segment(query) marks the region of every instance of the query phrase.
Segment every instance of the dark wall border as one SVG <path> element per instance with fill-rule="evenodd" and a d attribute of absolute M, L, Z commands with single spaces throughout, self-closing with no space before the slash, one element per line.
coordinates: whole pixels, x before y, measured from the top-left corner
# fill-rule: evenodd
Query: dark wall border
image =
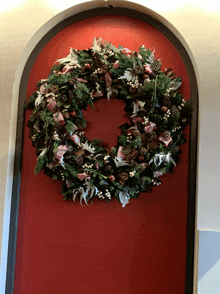
<path fill-rule="evenodd" d="M 7 270 L 5 294 L 13 294 L 15 273 L 17 234 L 17 229 L 19 205 L 20 193 L 21 169 L 21 164 L 23 144 L 24 116 L 24 105 L 26 97 L 27 82 L 33 65 L 40 52 L 50 39 L 63 29 L 71 24 L 86 18 L 102 15 L 123 15 L 132 17 L 151 25 L 158 30 L 169 39 L 171 43 L 175 46 L 185 64 L 189 78 L 191 90 L 192 105 L 194 109 L 190 127 L 189 156 L 189 179 L 188 202 L 187 225 L 187 237 L 185 290 L 185 294 L 193 294 L 194 264 L 195 221 L 196 195 L 197 161 L 197 148 L 198 126 L 198 86 L 195 71 L 191 60 L 184 46 L 171 30 L 159 21 L 148 15 L 133 9 L 119 7 L 115 8 L 111 5 L 108 7 L 103 7 L 87 10 L 77 14 L 73 15 L 62 21 L 51 29 L 38 43 L 33 50 L 28 59 L 24 68 L 20 84 L 19 92 L 18 113 L 16 136 L 16 147 L 14 169 L 10 223 L 9 241 Z"/>

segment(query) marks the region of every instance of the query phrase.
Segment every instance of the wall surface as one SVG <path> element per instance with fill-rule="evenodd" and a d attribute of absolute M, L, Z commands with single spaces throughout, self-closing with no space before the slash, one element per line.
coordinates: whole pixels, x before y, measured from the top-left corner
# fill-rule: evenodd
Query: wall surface
<path fill-rule="evenodd" d="M 220 141 L 218 134 L 220 130 L 219 117 L 220 99 L 219 101 L 220 47 L 219 29 L 220 25 L 220 5 L 210 1 L 179 1 L 169 1 L 165 2 L 155 0 L 148 3 L 148 7 L 167 19 L 180 33 L 188 44 L 195 58 L 199 75 L 200 91 L 199 104 L 199 146 L 198 187 L 198 208 L 197 223 L 198 229 L 220 229 L 220 201 L 219 192 L 220 188 L 219 181 L 220 175 L 219 168 L 218 145 Z M 48 21 L 62 11 L 74 5 L 86 1 L 72 1 L 30 0 L 22 1 L 22 0 L 4 2 L 0 8 L 0 17 L 1 21 L 0 34 L 1 38 L 0 51 L 1 55 L 0 72 L 0 165 L 0 234 L 1 262 L 1 288 L 4 283 L 8 234 L 11 192 L 11 182 L 13 174 L 13 166 L 17 105 L 17 100 L 12 101 L 12 94 L 15 75 L 19 76 L 21 68 L 17 68 L 27 57 L 23 51 L 27 52 L 31 47 L 30 39 L 37 38 L 40 34 L 38 30 Z M 135 1 L 144 5 L 145 1 Z M 52 20 L 56 23 L 56 19 Z"/>

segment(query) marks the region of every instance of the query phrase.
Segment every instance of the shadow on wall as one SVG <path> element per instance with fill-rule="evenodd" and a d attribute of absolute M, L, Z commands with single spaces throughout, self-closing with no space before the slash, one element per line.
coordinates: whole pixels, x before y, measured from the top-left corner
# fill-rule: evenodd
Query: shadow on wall
<path fill-rule="evenodd" d="M 199 264 L 198 279 L 201 280 L 206 273 L 215 265 L 216 265 L 219 260 L 220 262 L 220 232 L 208 231 L 200 231 L 199 238 L 200 245 L 199 246 Z"/>

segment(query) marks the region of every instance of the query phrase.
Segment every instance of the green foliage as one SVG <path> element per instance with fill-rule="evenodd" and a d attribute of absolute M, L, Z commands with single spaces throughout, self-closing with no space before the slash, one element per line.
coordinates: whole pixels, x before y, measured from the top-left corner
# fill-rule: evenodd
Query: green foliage
<path fill-rule="evenodd" d="M 46 89 L 45 94 L 41 94 L 42 102 L 35 108 L 35 101 L 40 93 L 35 91 L 29 98 L 25 107 L 34 109 L 28 123 L 32 142 L 38 156 L 35 173 L 39 172 L 43 169 L 48 176 L 63 182 L 62 193 L 67 200 L 72 198 L 74 189 L 81 188 L 82 191 L 101 191 L 108 202 L 106 191 L 110 191 L 112 196 L 119 200 L 120 191 L 132 198 L 137 198 L 140 192 L 154 184 L 154 172 L 160 171 L 164 173 L 172 172 L 175 165 L 179 162 L 181 151 L 178 147 L 187 141 L 183 132 L 190 119 L 193 110 L 190 101 L 185 102 L 180 92 L 182 81 L 181 77 L 171 76 L 167 77 L 165 72 L 155 70 L 146 78 L 146 68 L 147 64 L 153 69 L 152 64 L 155 60 L 154 52 L 142 47 L 136 52 L 130 52 L 126 53 L 122 46 L 116 47 L 107 42 L 99 48 L 86 50 L 74 51 L 77 55 L 72 55 L 73 60 L 78 64 L 67 73 L 59 73 L 70 61 L 69 57 L 60 63 L 53 66 L 47 80 L 42 80 L 37 83 L 38 92 L 42 83 Z M 109 150 L 107 145 L 101 140 L 95 138 L 89 141 L 83 131 L 87 124 L 82 111 L 98 99 L 106 97 L 107 90 L 106 79 L 110 72 L 112 81 L 110 90 L 116 98 L 124 101 L 126 105 L 124 110 L 130 121 L 120 127 L 121 133 L 117 140 L 117 145 Z M 158 157 L 159 153 L 172 156 L 170 160 L 165 160 L 158 165 L 154 160 Z M 161 136 L 172 136 L 172 141 L 168 147 L 157 138 Z M 54 113 L 62 113 L 65 121 L 54 122 Z M 147 132 L 146 127 L 150 121 L 157 125 L 153 132 Z M 116 156 L 119 146 L 124 146 L 122 159 Z M 60 145 L 59 152 L 63 152 L 60 160 L 54 158 Z M 48 108 L 49 99 L 55 99 L 56 103 L 53 105 Z M 94 97 L 97 91 L 104 93 L 103 97 Z M 127 72 L 132 73 L 121 79 L 117 79 Z M 76 135 L 79 140 L 73 141 L 72 133 Z M 79 180 L 79 175 L 87 177 L 83 180 Z M 84 65 L 87 63 L 91 64 L 91 68 Z M 79 78 L 85 80 L 79 83 Z M 131 137 L 126 137 L 130 131 Z M 148 166 L 144 169 L 142 164 Z M 87 200 L 92 195 L 88 194 Z"/>
<path fill-rule="evenodd" d="M 37 162 L 35 169 L 35 174 L 39 173 L 44 167 L 45 165 L 48 161 L 47 155 L 48 151 L 45 151 L 47 152 L 43 155 L 38 157 Z"/>
<path fill-rule="evenodd" d="M 74 129 L 74 125 L 71 120 L 66 120 L 66 125 L 65 125 L 67 133 L 69 134 L 73 134 L 72 133 Z"/>
<path fill-rule="evenodd" d="M 126 146 L 127 144 L 127 137 L 124 135 L 120 136 L 118 138 L 118 145 L 121 146 Z"/>

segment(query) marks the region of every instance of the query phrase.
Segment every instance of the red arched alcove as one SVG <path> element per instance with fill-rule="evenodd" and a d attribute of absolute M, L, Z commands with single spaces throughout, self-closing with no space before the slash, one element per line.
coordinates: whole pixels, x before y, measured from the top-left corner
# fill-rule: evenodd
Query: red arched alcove
<path fill-rule="evenodd" d="M 181 147 L 182 153 L 180 162 L 172 174 L 167 174 L 162 177 L 163 185 L 154 188 L 152 193 L 142 193 L 138 199 L 131 200 L 129 204 L 124 209 L 115 199 L 108 203 L 104 201 L 94 201 L 93 205 L 81 206 L 79 202 L 66 202 L 62 200 L 61 189 L 61 182 L 53 181 L 42 172 L 35 176 L 34 169 L 36 162 L 35 150 L 28 137 L 30 131 L 25 125 L 24 133 L 17 242 L 14 294 L 56 293 L 75 294 L 93 293 L 120 294 L 136 293 L 161 294 L 185 294 L 186 277 L 187 224 L 189 189 L 189 140 Z M 36 82 L 47 76 L 55 60 L 67 56 L 70 47 L 81 49 L 90 48 L 94 37 L 101 37 L 116 46 L 121 45 L 135 51 L 144 44 L 148 48 L 155 51 L 156 57 L 161 59 L 163 69 L 172 67 L 177 76 L 182 76 L 183 84 L 181 90 L 185 98 L 189 99 L 192 93 L 191 82 L 187 66 L 178 50 L 166 35 L 154 26 L 139 19 L 134 15 L 122 13 L 111 14 L 102 12 L 102 15 L 90 16 L 65 26 L 51 38 L 50 37 L 34 59 L 28 81 L 26 93 L 27 99 L 36 88 Z M 89 110 L 85 114 L 85 118 L 92 122 L 86 133 L 89 139 L 98 136 L 113 146 L 119 133 L 117 127 L 124 122 L 123 111 L 123 102 L 112 100 L 108 101 L 103 99 L 95 103 L 95 111 Z M 25 122 L 30 118 L 30 112 L 26 111 Z M 190 135 L 189 128 L 185 131 L 188 140 Z M 112 128 L 108 129 L 110 119 Z"/>

